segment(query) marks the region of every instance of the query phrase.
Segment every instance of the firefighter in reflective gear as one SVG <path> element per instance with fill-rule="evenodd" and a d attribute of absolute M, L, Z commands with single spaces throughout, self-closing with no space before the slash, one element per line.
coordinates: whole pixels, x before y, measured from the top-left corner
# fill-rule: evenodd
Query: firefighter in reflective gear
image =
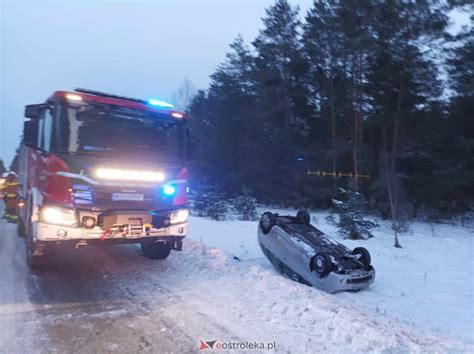
<path fill-rule="evenodd" d="M 16 174 L 13 172 L 8 172 L 3 188 L 3 193 L 4 197 L 3 197 L 5 205 L 4 218 L 12 222 L 17 222 L 17 210 L 18 188 L 18 180 Z"/>
<path fill-rule="evenodd" d="M 4 196 L 4 192 L 5 188 L 4 188 L 6 181 L 7 175 L 8 177 L 8 172 L 4 172 L 0 178 L 0 198 L 4 199 L 3 198 Z"/>

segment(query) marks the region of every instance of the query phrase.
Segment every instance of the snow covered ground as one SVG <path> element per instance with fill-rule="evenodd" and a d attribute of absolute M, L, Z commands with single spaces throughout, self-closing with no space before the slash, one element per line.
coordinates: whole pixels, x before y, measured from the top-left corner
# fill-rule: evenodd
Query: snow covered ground
<path fill-rule="evenodd" d="M 272 326 L 281 326 L 280 330 L 311 331 L 313 340 L 320 333 L 321 317 L 328 327 L 334 326 L 334 336 L 349 336 L 348 341 L 358 341 L 356 333 L 363 329 L 369 331 L 366 327 L 372 315 L 374 321 L 381 322 L 372 329 L 380 326 L 381 332 L 387 335 L 385 344 L 388 348 L 397 341 L 389 329 L 393 324 L 387 324 L 392 320 L 405 325 L 415 331 L 423 330 L 435 335 L 454 338 L 472 345 L 474 341 L 474 233 L 472 229 L 442 224 L 434 225 L 434 236 L 429 223 L 413 223 L 411 232 L 401 237 L 402 250 L 393 247 L 393 235 L 387 223 L 380 221 L 381 226 L 374 232 L 375 237 L 366 241 L 344 240 L 338 236 L 336 228 L 326 222 L 324 213 L 312 213 L 315 225 L 351 248 L 362 245 L 370 251 L 377 274 L 374 284 L 366 291 L 328 295 L 282 277 L 275 271 L 259 249 L 256 236 L 257 222 L 233 221 L 215 221 L 205 218 L 192 217 L 190 223 L 190 237 L 207 245 L 224 251 L 230 256 L 234 255 L 241 259 L 240 266 L 246 268 L 255 279 L 251 290 L 260 292 L 267 298 L 262 308 L 272 307 L 276 317 L 269 320 Z M 359 342 L 352 350 L 370 350 L 369 344 Z M 363 317 L 360 328 L 348 328 L 356 324 L 358 316 Z M 326 317 L 332 310 L 333 316 L 329 322 Z M 280 321 L 289 321 L 286 326 L 276 318 L 283 315 Z M 295 211 L 279 211 L 283 213 L 295 213 Z M 383 349 L 371 347 L 377 351 Z"/>
<path fill-rule="evenodd" d="M 15 226 L 0 220 L 0 322 L 0 353 L 58 352 L 90 353 L 115 352 L 197 352 L 200 340 L 238 343 L 253 342 L 275 343 L 277 352 L 300 353 L 474 353 L 473 327 L 472 248 L 471 230 L 438 225 L 434 237 L 428 225 L 416 224 L 412 235 L 404 236 L 401 240 L 404 250 L 394 250 L 390 233 L 382 226 L 371 240 L 361 243 L 372 252 L 373 262 L 378 272 L 376 281 L 368 291 L 331 295 L 284 278 L 274 270 L 260 252 L 256 240 L 256 222 L 228 221 L 218 222 L 203 218 L 191 217 L 190 225 L 191 234 L 181 252 L 173 252 L 167 260 L 155 261 L 142 257 L 139 246 L 95 247 L 59 252 L 50 260 L 51 267 L 39 273 L 28 272 L 24 263 L 24 243 L 15 234 Z M 326 224 L 322 214 L 314 214 L 321 228 L 331 234 L 335 234 L 332 226 Z M 352 246 L 358 242 L 343 241 Z"/>

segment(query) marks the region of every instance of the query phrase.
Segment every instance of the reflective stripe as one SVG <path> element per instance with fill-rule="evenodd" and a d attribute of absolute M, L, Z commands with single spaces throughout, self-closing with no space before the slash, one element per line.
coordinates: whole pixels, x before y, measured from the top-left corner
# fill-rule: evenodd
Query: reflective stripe
<path fill-rule="evenodd" d="M 17 221 L 18 219 L 19 218 L 15 215 L 9 214 L 5 214 L 5 216 L 8 220 L 13 221 Z"/>

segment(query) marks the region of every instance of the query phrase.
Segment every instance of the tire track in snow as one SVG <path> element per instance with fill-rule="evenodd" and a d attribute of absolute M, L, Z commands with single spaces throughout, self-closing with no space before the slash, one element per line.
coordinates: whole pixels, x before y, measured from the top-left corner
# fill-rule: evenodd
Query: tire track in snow
<path fill-rule="evenodd" d="M 41 319 L 36 310 L 36 306 L 30 302 L 28 294 L 28 289 L 34 282 L 33 278 L 29 273 L 24 260 L 25 251 L 24 244 L 24 240 L 18 237 L 16 233 L 16 225 L 7 223 L 4 219 L 0 219 L 0 352 L 12 353 L 21 352 L 28 353 L 40 347 L 48 347 L 49 338 L 46 335 L 38 336 L 41 331 Z M 3 207 L 0 205 L 0 214 L 3 214 Z"/>
<path fill-rule="evenodd" d="M 163 263 L 170 263 L 174 261 L 152 261 L 142 258 L 137 248 L 127 247 L 108 254 L 108 256 L 111 262 L 102 262 L 101 266 L 106 266 L 109 274 L 114 275 L 114 269 L 110 269 L 111 265 L 122 267 L 130 260 L 130 256 L 134 256 L 132 264 L 127 263 L 127 268 L 133 266 L 133 276 L 127 280 L 127 291 L 131 292 L 131 297 L 135 297 L 136 293 L 134 293 L 129 289 L 132 283 L 135 289 L 147 300 L 146 305 L 148 307 L 152 304 L 155 309 L 161 313 L 164 317 L 169 319 L 167 324 L 174 329 L 185 326 L 187 328 L 180 330 L 181 334 L 196 343 L 197 348 L 198 339 L 205 339 L 204 335 L 210 336 L 209 338 L 223 337 L 229 340 L 238 341 L 244 341 L 241 337 L 209 314 L 204 312 L 207 308 L 196 303 L 191 299 L 185 299 L 170 287 L 166 285 L 167 277 L 172 276 L 163 271 Z M 157 267 L 165 278 L 159 279 L 156 277 Z M 153 294 L 160 293 L 159 297 L 147 295 L 148 290 Z M 183 331 L 191 331 L 195 334 L 193 338 Z M 152 282 L 154 286 L 143 287 Z M 179 263 L 176 267 L 180 271 Z M 174 262 L 171 266 L 175 266 Z"/>

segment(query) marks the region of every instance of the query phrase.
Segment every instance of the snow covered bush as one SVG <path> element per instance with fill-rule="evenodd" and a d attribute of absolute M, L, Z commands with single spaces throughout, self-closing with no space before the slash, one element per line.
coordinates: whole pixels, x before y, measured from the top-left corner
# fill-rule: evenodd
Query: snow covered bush
<path fill-rule="evenodd" d="M 207 216 L 215 220 L 225 220 L 226 216 L 226 213 L 228 209 L 228 205 L 226 200 L 219 197 L 219 195 L 215 195 L 215 198 L 211 198 L 211 202 L 213 199 L 213 202 L 209 203 L 209 204 L 206 210 L 207 212 Z"/>
<path fill-rule="evenodd" d="M 391 228 L 397 235 L 402 233 L 406 233 L 410 231 L 408 220 L 405 218 L 400 218 L 392 222 L 391 227 Z"/>
<path fill-rule="evenodd" d="M 368 203 L 364 196 L 361 193 L 340 188 L 340 198 L 332 200 L 333 204 L 338 215 L 337 221 L 333 216 L 328 216 L 328 221 L 334 223 L 339 229 L 340 234 L 347 238 L 354 239 L 366 239 L 374 236 L 370 233 L 370 230 L 377 226 L 377 223 L 367 218 L 366 217 L 368 210 Z"/>
<path fill-rule="evenodd" d="M 198 216 L 206 216 L 211 218 L 215 220 L 224 220 L 228 209 L 228 202 L 226 199 L 225 195 L 217 185 L 213 187 L 207 187 L 200 190 L 194 190 L 191 195 L 191 204 L 194 211 L 196 211 Z"/>
<path fill-rule="evenodd" d="M 241 220 L 245 220 L 249 221 L 257 220 L 258 216 L 257 209 L 257 202 L 256 198 L 252 196 L 252 191 L 248 188 L 244 186 L 241 191 L 243 193 L 232 200 L 233 208 L 239 216 Z"/>

